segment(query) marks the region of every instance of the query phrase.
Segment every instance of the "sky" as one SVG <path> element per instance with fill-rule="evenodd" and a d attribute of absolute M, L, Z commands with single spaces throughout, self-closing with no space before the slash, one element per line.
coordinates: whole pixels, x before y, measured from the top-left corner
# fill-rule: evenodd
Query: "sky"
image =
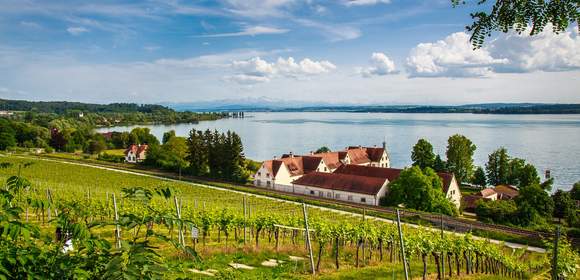
<path fill-rule="evenodd" d="M 34 100 L 59 100 L 101 103 L 120 102 L 150 103 L 171 102 L 195 102 L 226 99 L 237 100 L 268 100 L 366 104 L 456 104 L 502 102 L 580 103 L 580 41 L 577 24 L 561 34 L 554 34 L 549 27 L 541 34 L 531 37 L 524 33 L 493 34 L 482 48 L 474 51 L 464 27 L 472 22 L 469 13 L 490 8 L 473 4 L 453 8 L 450 0 L 200 0 L 90 1 L 68 0 L 0 0 L 0 98 Z"/>

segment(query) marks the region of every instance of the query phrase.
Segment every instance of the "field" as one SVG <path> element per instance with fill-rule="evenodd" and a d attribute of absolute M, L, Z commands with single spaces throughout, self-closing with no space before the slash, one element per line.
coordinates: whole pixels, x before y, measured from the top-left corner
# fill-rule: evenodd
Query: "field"
<path fill-rule="evenodd" d="M 4 182 L 11 176 L 19 174 L 30 181 L 30 187 L 17 195 L 17 202 L 26 211 L 22 218 L 39 226 L 43 235 L 49 238 L 54 236 L 56 224 L 54 217 L 65 211 L 75 212 L 77 223 L 83 221 L 87 224 L 102 223 L 89 229 L 91 234 L 116 244 L 115 227 L 119 227 L 119 242 L 148 239 L 151 230 L 151 245 L 167 265 L 164 278 L 196 278 L 209 277 L 208 273 L 220 278 L 234 279 L 311 278 L 305 239 L 302 204 L 260 197 L 237 192 L 189 183 L 166 180 L 96 168 L 30 158 L 0 157 L 0 162 L 10 164 L 0 171 L 0 181 Z M 315 266 L 321 279 L 377 279 L 378 274 L 387 279 L 401 279 L 403 274 L 397 227 L 390 223 L 366 219 L 349 214 L 309 207 L 308 212 Z M 449 278 L 488 279 L 494 275 L 506 278 L 526 278 L 546 272 L 548 268 L 544 255 L 506 248 L 462 235 L 445 234 L 403 226 L 406 256 L 412 277 L 421 277 L 423 273 L 433 279 L 439 272 Z M 255 269 L 233 269 L 232 263 L 251 266 Z M 120 218 L 115 220 L 115 203 Z M 272 265 L 269 259 L 280 260 Z M 148 229 L 140 231 L 142 225 Z"/>

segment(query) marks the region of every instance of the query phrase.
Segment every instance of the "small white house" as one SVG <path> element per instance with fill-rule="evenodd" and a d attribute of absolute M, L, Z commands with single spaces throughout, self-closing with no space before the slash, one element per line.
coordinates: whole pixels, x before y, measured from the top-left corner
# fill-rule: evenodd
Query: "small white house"
<path fill-rule="evenodd" d="M 276 159 L 264 161 L 259 169 L 254 176 L 254 186 L 261 187 L 282 191 L 291 192 L 292 186 L 292 182 L 304 175 L 313 172 L 331 172 L 330 168 L 321 157 L 307 156 L 296 156 L 289 154 L 290 155 L 285 155 L 280 159 Z"/>
<path fill-rule="evenodd" d="M 133 144 L 128 147 L 125 151 L 125 161 L 129 163 L 135 163 L 142 162 L 146 157 L 146 153 L 149 147 L 147 144 L 143 144 L 135 145 Z"/>

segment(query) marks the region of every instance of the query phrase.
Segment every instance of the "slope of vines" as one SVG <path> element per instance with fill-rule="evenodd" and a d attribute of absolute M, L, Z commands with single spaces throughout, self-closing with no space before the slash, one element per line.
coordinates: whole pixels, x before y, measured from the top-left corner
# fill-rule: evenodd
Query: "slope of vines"
<path fill-rule="evenodd" d="M 0 267 L 0 279 L 9 279 L 32 273 L 44 278 L 51 273 L 69 278 L 146 279 L 165 278 L 175 270 L 163 260 L 175 256 L 200 268 L 211 253 L 251 248 L 256 251 L 280 251 L 305 256 L 304 222 L 300 205 L 255 197 L 246 197 L 242 194 L 85 167 L 10 158 L 0 158 L 4 168 L 0 169 L 0 180 L 6 183 L 2 191 L 1 246 L 7 249 Z M 467 235 L 444 234 L 424 229 L 403 227 L 406 261 L 411 264 L 421 264 L 422 269 L 410 271 L 416 277 L 432 274 L 439 278 L 476 274 L 492 274 L 507 278 L 521 279 L 546 272 L 549 268 L 549 256 L 531 255 L 523 250 L 513 251 Z M 309 208 L 309 222 L 312 234 L 315 268 L 318 272 L 328 273 L 330 264 L 335 270 L 387 263 L 400 263 L 402 259 L 399 236 L 394 224 Z M 61 264 L 63 271 L 39 270 L 43 266 L 28 267 L 34 260 L 21 260 L 21 250 L 37 251 L 38 255 L 71 263 L 82 268 L 69 271 Z M 563 241 L 561 247 L 562 259 L 559 264 L 559 273 L 567 276 L 575 274 L 579 256 Z M 70 252 L 63 252 L 69 239 L 75 248 Z M 245 212 L 243 200 L 247 200 Z"/>

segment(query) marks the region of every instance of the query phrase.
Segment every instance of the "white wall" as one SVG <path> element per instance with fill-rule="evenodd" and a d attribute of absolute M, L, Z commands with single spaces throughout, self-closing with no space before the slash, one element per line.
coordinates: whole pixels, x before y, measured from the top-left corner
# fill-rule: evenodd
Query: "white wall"
<path fill-rule="evenodd" d="M 459 187 L 459 186 L 455 178 L 455 176 L 453 176 L 453 177 L 446 195 L 456 206 L 458 210 L 460 207 L 461 197 L 461 193 Z"/>
<path fill-rule="evenodd" d="M 310 196 L 319 197 L 323 197 L 328 199 L 332 199 L 349 202 L 362 204 L 369 205 L 379 205 L 380 197 L 384 196 L 387 192 L 387 187 L 388 181 L 385 181 L 382 187 L 376 196 L 372 195 L 363 194 L 343 191 L 333 190 L 315 187 L 294 184 L 294 192 L 298 194 L 302 194 Z M 365 200 L 363 203 L 360 198 L 364 198 Z"/>

